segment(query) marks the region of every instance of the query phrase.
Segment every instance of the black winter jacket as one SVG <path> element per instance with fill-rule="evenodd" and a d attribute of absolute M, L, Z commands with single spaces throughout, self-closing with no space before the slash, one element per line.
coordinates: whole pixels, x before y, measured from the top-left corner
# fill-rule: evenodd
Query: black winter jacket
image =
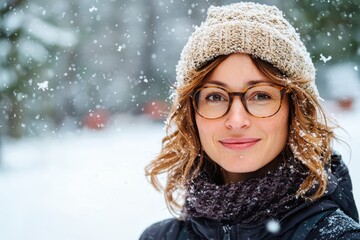
<path fill-rule="evenodd" d="M 261 222 L 257 224 L 238 224 L 229 226 L 213 220 L 188 217 L 186 220 L 171 219 L 165 220 L 154 224 L 144 231 L 139 240 L 182 240 L 189 239 L 238 240 L 244 239 L 248 240 L 273 239 L 305 239 L 314 240 L 321 239 L 325 240 L 340 239 L 360 239 L 360 228 L 357 209 L 353 198 L 352 189 L 352 185 L 348 170 L 338 154 L 333 154 L 331 168 L 332 172 L 329 176 L 329 181 L 326 195 L 320 199 L 314 202 L 306 202 L 289 211 L 283 218 L 278 221 L 280 225 L 280 229 L 275 235 L 267 230 L 268 221 Z M 193 233 L 189 234 L 188 229 L 191 228 Z M 194 232 L 196 236 L 192 236 Z"/>

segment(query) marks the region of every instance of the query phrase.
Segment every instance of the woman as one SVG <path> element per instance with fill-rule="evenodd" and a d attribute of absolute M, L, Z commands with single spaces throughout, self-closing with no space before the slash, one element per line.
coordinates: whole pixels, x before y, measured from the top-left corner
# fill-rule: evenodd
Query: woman
<path fill-rule="evenodd" d="M 165 172 L 168 176 L 164 192 L 169 209 L 174 213 L 179 213 L 180 217 L 154 224 L 143 233 L 140 239 L 334 239 L 360 239 L 360 229 L 357 211 L 352 194 L 351 181 L 347 169 L 340 156 L 331 152 L 330 145 L 335 136 L 318 101 L 319 96 L 315 84 L 315 69 L 308 53 L 295 30 L 284 18 L 278 8 L 252 3 L 237 3 L 220 7 L 210 7 L 206 21 L 197 28 L 182 51 L 181 58 L 177 66 L 177 80 L 176 97 L 169 117 L 168 134 L 163 140 L 162 150 L 158 157 L 147 166 L 146 171 L 156 189 L 163 189 L 156 176 Z"/>

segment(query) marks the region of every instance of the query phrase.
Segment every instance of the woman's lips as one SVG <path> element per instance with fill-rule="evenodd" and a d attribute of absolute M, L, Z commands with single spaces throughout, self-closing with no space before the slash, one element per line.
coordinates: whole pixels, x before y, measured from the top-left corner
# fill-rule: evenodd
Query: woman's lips
<path fill-rule="evenodd" d="M 243 150 L 251 147 L 255 145 L 261 139 L 255 138 L 243 138 L 239 139 L 228 139 L 220 140 L 219 142 L 225 147 L 229 149 L 238 150 Z"/>

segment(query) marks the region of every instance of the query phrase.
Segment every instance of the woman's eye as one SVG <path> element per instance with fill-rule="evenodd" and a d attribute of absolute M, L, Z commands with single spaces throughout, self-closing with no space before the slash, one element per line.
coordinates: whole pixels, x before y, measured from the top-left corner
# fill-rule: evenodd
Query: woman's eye
<path fill-rule="evenodd" d="M 255 100 L 271 100 L 272 98 L 270 94 L 265 92 L 258 92 L 254 94 L 253 95 L 252 99 Z"/>
<path fill-rule="evenodd" d="M 215 93 L 214 93 L 207 95 L 206 98 L 207 101 L 216 102 L 222 101 L 226 101 L 226 98 L 221 94 Z"/>

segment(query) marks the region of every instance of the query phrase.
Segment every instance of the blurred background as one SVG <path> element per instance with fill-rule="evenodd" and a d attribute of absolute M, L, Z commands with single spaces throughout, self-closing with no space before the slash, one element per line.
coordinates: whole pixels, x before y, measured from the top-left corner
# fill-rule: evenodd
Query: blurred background
<path fill-rule="evenodd" d="M 101 127 L 111 120 L 113 116 L 120 113 L 149 114 L 156 118 L 164 118 L 158 111 L 166 111 L 169 89 L 175 84 L 175 66 L 179 58 L 180 52 L 191 32 L 206 17 L 206 11 L 210 4 L 218 5 L 234 2 L 224 0 L 195 2 L 184 0 L 180 1 L 166 0 L 146 1 L 124 0 L 107 0 L 103 1 L 89 0 L 50 2 L 42 0 L 2 0 L 0 4 L 1 21 L 0 26 L 0 81 L 1 135 L 16 138 L 54 133 L 63 128 L 72 129 L 86 127 Z M 349 64 L 348 70 L 354 77 L 359 75 L 358 66 L 360 59 L 360 30 L 359 2 L 355 0 L 281 1 L 260 1 L 276 5 L 283 10 L 288 19 L 299 31 L 318 69 L 318 85 L 323 97 L 329 98 L 333 97 L 325 78 L 328 68 L 338 64 Z M 336 82 L 345 83 L 344 77 L 337 77 Z"/>
<path fill-rule="evenodd" d="M 223 0 L 192 1 L 188 0 L 102 0 L 55 1 L 33 0 L 0 0 L 0 200 L 0 239 L 136 239 L 142 230 L 155 219 L 169 216 L 161 196 L 153 191 L 144 177 L 143 168 L 159 151 L 163 130 L 163 123 L 171 101 L 169 94 L 175 83 L 175 69 L 181 50 L 195 26 L 205 19 L 207 8 L 211 5 L 221 5 L 239 1 Z M 322 0 L 312 1 L 265 0 L 256 2 L 278 6 L 299 32 L 309 51 L 317 69 L 317 84 L 326 108 L 332 116 L 345 125 L 345 139 L 353 150 L 345 150 L 348 158 L 358 161 L 354 156 L 360 156 L 354 149 L 358 143 L 358 132 L 360 84 L 359 76 L 360 50 L 360 2 L 356 0 Z M 136 215 L 142 216 L 140 221 Z"/>

